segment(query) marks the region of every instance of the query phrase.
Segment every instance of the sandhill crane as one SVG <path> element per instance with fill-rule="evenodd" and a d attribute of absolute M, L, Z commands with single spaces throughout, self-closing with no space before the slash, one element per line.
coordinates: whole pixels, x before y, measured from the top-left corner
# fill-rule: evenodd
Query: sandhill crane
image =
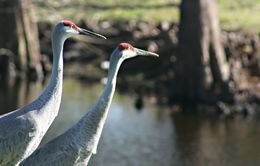
<path fill-rule="evenodd" d="M 21 108 L 9 113 L 0 116 L 0 166 L 11 166 L 18 165 L 20 161 L 29 156 L 38 146 L 43 137 L 56 116 L 57 116 L 60 105 L 62 91 L 63 73 L 63 46 L 66 39 L 72 36 L 80 34 L 89 35 L 104 38 L 103 36 L 78 27 L 73 23 L 69 21 L 62 21 L 57 24 L 52 33 L 53 62 L 53 65 L 51 77 L 47 87 L 38 98 L 31 103 Z"/>
<path fill-rule="evenodd" d="M 148 56 L 158 56 L 157 54 L 139 49 L 134 47 L 127 43 L 121 43 L 113 52 L 110 59 L 110 65 L 108 73 L 108 78 L 107 83 L 103 92 L 100 97 L 91 111 L 86 113 L 73 127 L 67 130 L 67 131 L 43 146 L 37 150 L 30 156 L 21 163 L 21 166 L 50 166 L 83 166 L 87 165 L 90 158 L 92 154 L 95 154 L 101 133 L 105 122 L 115 89 L 116 83 L 116 77 L 121 64 L 125 59 L 132 58 L 139 55 Z"/>

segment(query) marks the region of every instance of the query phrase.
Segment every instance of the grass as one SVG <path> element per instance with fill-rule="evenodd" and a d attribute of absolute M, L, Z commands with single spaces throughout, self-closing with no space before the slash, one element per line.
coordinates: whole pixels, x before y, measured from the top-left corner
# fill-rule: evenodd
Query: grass
<path fill-rule="evenodd" d="M 66 18 L 67 19 L 71 19 L 76 21 L 83 18 L 84 19 L 92 21 L 107 20 L 126 20 L 149 21 L 157 22 L 162 21 L 170 21 L 179 22 L 179 11 L 178 7 L 169 5 L 173 3 L 179 4 L 181 0 L 142 0 L 144 1 L 136 0 L 98 0 L 100 1 L 92 0 L 64 0 L 60 1 L 56 0 L 33 0 L 36 7 L 35 13 L 37 20 L 44 20 L 55 21 Z M 260 0 L 218 0 L 218 6 L 220 21 L 222 29 L 229 30 L 241 30 L 245 31 L 249 33 L 260 33 Z M 155 5 L 170 4 L 160 8 L 141 8 L 143 7 L 135 8 L 122 8 L 101 9 L 93 8 L 89 7 L 89 4 L 104 5 L 104 6 L 119 5 L 137 5 L 150 6 Z M 63 4 L 65 6 L 58 7 Z"/>
<path fill-rule="evenodd" d="M 221 26 L 224 29 L 231 30 L 238 29 L 251 33 L 260 33 L 260 0 L 219 0 L 219 14 Z"/>

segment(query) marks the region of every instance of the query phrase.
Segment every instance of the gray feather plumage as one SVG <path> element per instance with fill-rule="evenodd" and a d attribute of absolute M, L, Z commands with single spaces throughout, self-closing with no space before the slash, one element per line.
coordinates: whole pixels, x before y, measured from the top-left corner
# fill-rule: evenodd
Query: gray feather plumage
<path fill-rule="evenodd" d="M 60 35 L 53 34 L 53 40 L 54 62 L 51 79 L 47 87 L 43 92 L 36 100 L 22 108 L 6 114 L 1 116 L 0 117 L 0 166 L 13 166 L 17 165 L 24 159 L 30 155 L 39 145 L 41 140 L 47 131 L 49 127 L 57 115 L 60 105 L 62 89 L 62 82 L 63 62 L 62 55 L 63 45 L 65 38 Z M 59 29 L 60 25 L 58 24 L 55 29 Z"/>
<path fill-rule="evenodd" d="M 34 153 L 21 163 L 21 166 L 33 166 L 37 165 L 44 166 L 85 166 L 87 165 L 92 154 L 96 153 L 97 146 L 107 117 L 109 108 L 114 94 L 116 83 L 116 77 L 121 64 L 125 59 L 134 57 L 138 55 L 149 56 L 153 56 L 158 57 L 159 55 L 151 52 L 135 48 L 127 43 L 121 43 L 114 51 L 111 56 L 110 61 L 110 66 L 108 74 L 108 79 L 107 84 L 102 94 L 91 111 L 87 113 L 71 128 L 61 135 L 55 138 L 51 141 L 34 152 Z"/>
<path fill-rule="evenodd" d="M 110 67 L 108 77 L 108 81 L 106 86 L 101 96 L 91 111 L 86 113 L 73 127 L 69 129 L 64 133 L 51 141 L 34 152 L 34 153 L 21 163 L 21 166 L 35 166 L 33 165 L 48 166 L 50 165 L 55 166 L 85 166 L 87 165 L 92 154 L 95 154 L 105 121 L 107 117 L 108 112 L 112 99 L 115 90 L 117 73 L 121 64 L 123 60 L 112 56 L 110 62 Z"/>
<path fill-rule="evenodd" d="M 109 108 L 114 94 L 116 83 L 116 77 L 121 64 L 125 59 L 134 57 L 138 55 L 149 56 L 154 56 L 158 57 L 158 55 L 154 53 L 135 48 L 127 43 L 121 43 L 114 51 L 111 56 L 110 61 L 110 66 L 108 74 L 108 80 L 104 90 L 102 94 L 91 111 L 87 113 L 71 128 L 61 135 L 55 138 L 51 141 L 45 145 L 34 152 L 34 153 L 21 163 L 21 166 L 33 166 L 37 165 L 44 166 L 85 166 L 87 165 L 92 154 L 95 154 L 100 137 L 107 117 Z"/>
<path fill-rule="evenodd" d="M 32 153 L 38 146 L 42 138 L 46 132 L 49 126 L 53 120 L 56 116 L 59 108 L 59 99 L 48 100 L 53 102 L 49 104 L 45 104 L 49 102 L 39 99 L 21 109 L 19 109 L 7 115 L 0 117 L 0 165 L 15 165 Z M 49 109 L 50 106 L 53 112 L 48 115 L 44 114 L 41 114 L 41 111 L 46 111 L 44 110 Z M 38 101 L 42 101 L 40 105 Z M 43 116 L 43 119 L 40 118 Z"/>

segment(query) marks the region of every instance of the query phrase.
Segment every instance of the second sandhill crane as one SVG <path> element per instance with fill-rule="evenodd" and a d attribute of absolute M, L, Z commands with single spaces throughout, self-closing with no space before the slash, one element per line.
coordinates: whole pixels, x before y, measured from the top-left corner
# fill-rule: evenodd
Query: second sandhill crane
<path fill-rule="evenodd" d="M 135 57 L 139 55 L 146 56 L 153 56 L 158 57 L 158 55 L 154 53 L 142 50 L 134 47 L 127 43 L 121 43 L 113 52 L 110 59 L 110 65 L 108 73 L 108 78 L 107 83 L 103 92 L 100 97 L 91 111 L 86 113 L 74 126 L 62 134 L 34 152 L 34 153 L 21 163 L 21 166 L 63 166 L 85 166 L 87 165 L 92 154 L 96 153 L 97 146 L 101 135 L 104 124 L 106 120 L 111 102 L 115 91 L 117 74 L 121 64 L 126 59 Z"/>

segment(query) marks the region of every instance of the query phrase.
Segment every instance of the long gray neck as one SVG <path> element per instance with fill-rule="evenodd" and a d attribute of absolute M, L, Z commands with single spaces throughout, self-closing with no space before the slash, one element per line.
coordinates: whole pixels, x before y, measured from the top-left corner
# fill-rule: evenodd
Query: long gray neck
<path fill-rule="evenodd" d="M 118 59 L 111 57 L 109 70 L 108 73 L 108 78 L 107 83 L 100 97 L 93 108 L 89 114 L 93 114 L 97 115 L 93 124 L 93 125 L 98 126 L 100 126 L 101 125 L 98 123 L 102 123 L 102 120 L 106 120 L 103 118 L 106 118 L 108 110 L 110 106 L 115 90 L 116 84 L 116 80 L 117 74 L 119 70 L 120 66 L 122 62 L 120 59 Z"/>
<path fill-rule="evenodd" d="M 113 57 L 111 57 L 109 70 L 108 73 L 108 78 L 107 83 L 105 87 L 104 91 L 103 91 L 101 96 L 96 103 L 96 104 L 93 110 L 91 111 L 96 111 L 94 112 L 100 111 L 101 114 L 102 112 L 106 114 L 109 108 L 115 91 L 117 76 L 119 69 L 123 61 L 122 59 L 118 59 Z M 99 118 L 102 119 L 103 117 Z"/>
<path fill-rule="evenodd" d="M 122 59 L 118 59 L 118 58 L 111 57 L 110 61 L 110 65 L 108 73 L 108 78 L 107 83 L 103 92 L 101 96 L 97 102 L 97 104 L 102 100 L 102 96 L 104 98 L 108 98 L 106 99 L 111 100 L 110 96 L 111 97 L 113 97 L 114 91 L 115 91 L 117 76 L 119 69 L 123 61 Z"/>
<path fill-rule="evenodd" d="M 107 117 L 108 111 L 114 94 L 116 85 L 116 79 L 118 71 L 123 60 L 112 56 L 110 60 L 110 67 L 108 73 L 108 80 L 104 90 L 102 94 L 91 111 L 86 114 L 76 125 L 74 129 L 77 129 L 74 131 L 79 131 L 80 136 L 79 137 L 86 150 L 93 153 L 96 153 L 96 149 L 105 121 Z"/>
<path fill-rule="evenodd" d="M 55 32 L 52 36 L 52 40 L 53 58 L 53 64 L 51 77 L 50 82 L 46 90 L 49 91 L 54 92 L 53 94 L 57 93 L 58 87 L 62 87 L 63 79 L 63 48 L 64 42 L 65 40 L 61 37 L 57 35 L 58 36 L 55 36 Z"/>
<path fill-rule="evenodd" d="M 36 106 L 38 106 L 37 110 L 40 115 L 45 117 L 40 118 L 46 120 L 50 121 L 49 123 L 53 122 L 52 121 L 56 116 L 58 112 L 60 105 L 61 97 L 62 93 L 63 75 L 63 47 L 65 39 L 61 34 L 57 33 L 54 31 L 52 35 L 52 39 L 53 59 L 53 63 L 51 77 L 49 82 L 45 90 L 35 102 Z"/>

